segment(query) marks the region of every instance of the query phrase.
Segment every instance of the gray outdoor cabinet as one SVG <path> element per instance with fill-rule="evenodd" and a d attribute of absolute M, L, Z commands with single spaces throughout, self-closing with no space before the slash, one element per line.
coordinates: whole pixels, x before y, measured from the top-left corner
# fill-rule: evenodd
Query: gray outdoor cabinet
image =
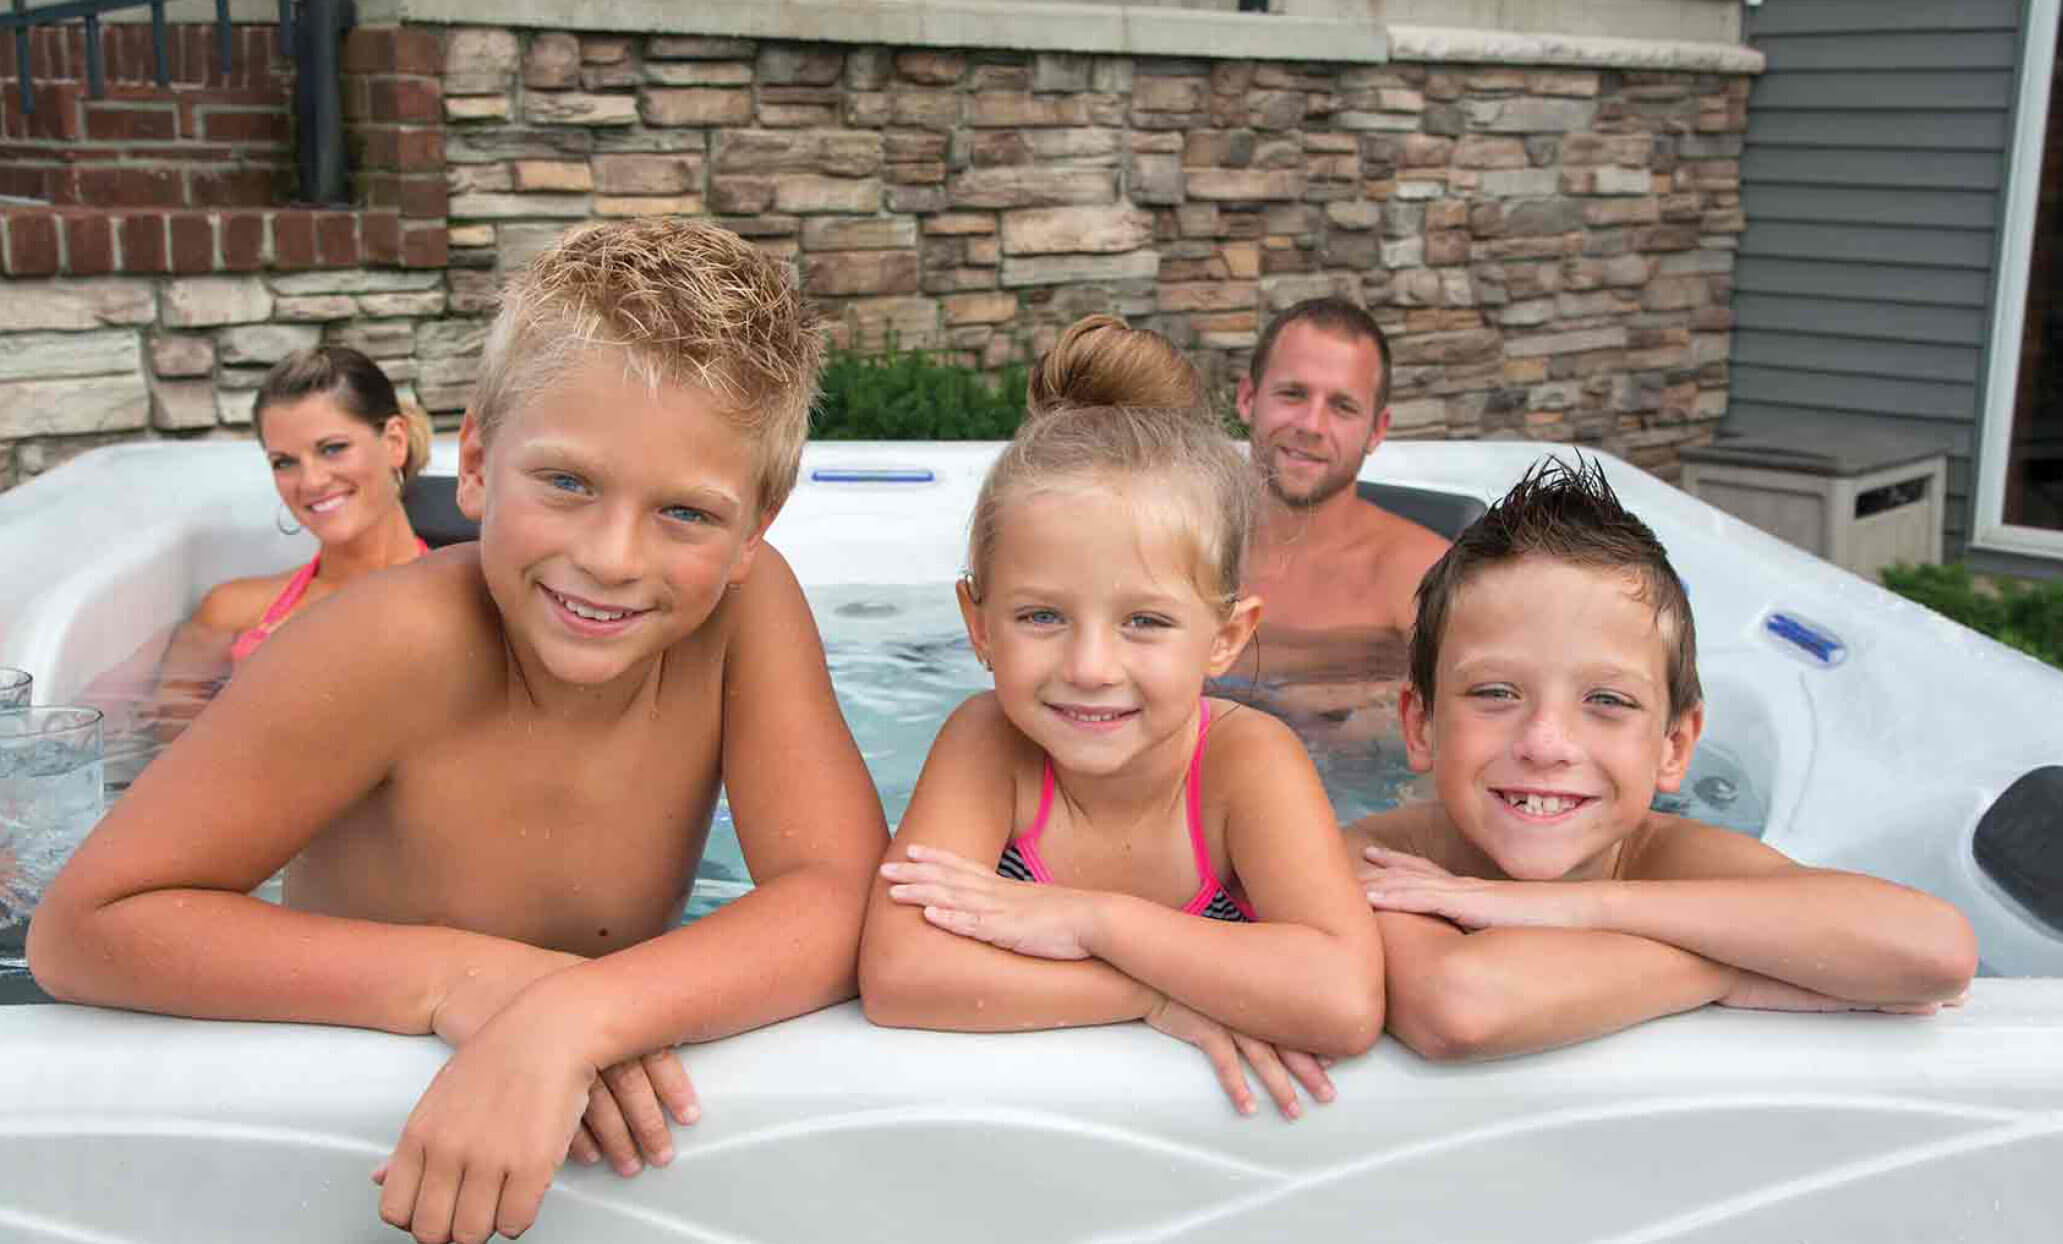
<path fill-rule="evenodd" d="M 1724 435 L 1712 445 L 1683 451 L 1682 487 L 1696 497 L 1758 528 L 1874 582 L 1880 569 L 1895 562 L 1933 564 L 1942 560 L 1947 445 L 1931 430 L 1902 435 L 1872 428 L 1866 436 L 1846 427 L 1790 428 L 1779 434 Z"/>

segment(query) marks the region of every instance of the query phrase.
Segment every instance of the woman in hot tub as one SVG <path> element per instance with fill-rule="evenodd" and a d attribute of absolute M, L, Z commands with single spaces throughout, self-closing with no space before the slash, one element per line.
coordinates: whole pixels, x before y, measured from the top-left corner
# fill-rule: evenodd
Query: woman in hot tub
<path fill-rule="evenodd" d="M 313 560 L 295 569 L 222 583 L 209 591 L 192 617 L 175 632 L 158 665 L 153 718 L 160 741 L 169 741 L 212 695 L 224 676 L 299 612 L 365 574 L 414 560 L 428 549 L 412 527 L 401 501 L 404 488 L 427 461 L 430 432 L 427 417 L 411 403 L 405 406 L 379 365 L 357 350 L 332 344 L 291 353 L 271 369 L 257 395 L 252 421 L 281 500 L 278 526 L 287 531 L 306 529 L 321 545 Z"/>

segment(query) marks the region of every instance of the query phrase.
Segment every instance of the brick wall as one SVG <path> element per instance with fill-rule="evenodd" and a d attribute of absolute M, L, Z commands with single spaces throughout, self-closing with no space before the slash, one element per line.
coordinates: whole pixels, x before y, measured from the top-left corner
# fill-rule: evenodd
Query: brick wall
<path fill-rule="evenodd" d="M 438 413 L 463 406 L 500 279 L 567 228 L 595 218 L 704 212 L 798 263 L 841 344 L 927 346 L 991 367 L 1042 349 L 1078 315 L 1107 309 L 1170 335 L 1220 384 L 1241 371 L 1265 317 L 1304 296 L 1335 292 L 1366 302 L 1393 334 L 1398 436 L 1533 437 L 1600 445 L 1673 478 L 1679 446 L 1704 440 L 1723 411 L 1747 78 L 1706 74 L 1448 64 L 1331 65 L 894 48 L 466 27 L 354 33 L 346 98 L 361 197 L 356 260 L 327 272 L 285 273 L 277 235 L 233 298 L 207 282 L 115 280 L 72 294 L 62 327 L 0 309 L 0 332 L 36 335 L 40 372 L 0 369 L 0 482 L 35 472 L 84 445 L 137 434 L 233 434 L 267 356 L 315 339 L 348 340 L 372 353 Z M 36 403 L 89 375 L 106 380 L 107 404 L 41 407 Z M 107 353 L 63 349 L 55 334 L 107 334 Z M 389 213 L 396 233 L 369 244 L 365 212 Z M 213 307 L 199 323 L 178 308 L 203 285 Z"/>
<path fill-rule="evenodd" d="M 82 26 L 37 28 L 30 42 L 37 108 L 24 114 L 16 90 L 14 41 L 0 39 L 0 194 L 25 201 L 0 204 L 0 271 L 11 277 L 189 274 L 340 267 L 367 263 L 439 268 L 443 263 L 442 39 L 434 31 L 355 30 L 344 47 L 343 98 L 356 192 L 353 206 L 333 209 L 296 205 L 292 60 L 280 57 L 274 26 L 234 26 L 232 66 L 224 70 L 215 26 L 185 23 L 168 28 L 169 88 L 157 86 L 147 24 L 103 26 L 107 93 L 99 100 L 87 98 Z"/>

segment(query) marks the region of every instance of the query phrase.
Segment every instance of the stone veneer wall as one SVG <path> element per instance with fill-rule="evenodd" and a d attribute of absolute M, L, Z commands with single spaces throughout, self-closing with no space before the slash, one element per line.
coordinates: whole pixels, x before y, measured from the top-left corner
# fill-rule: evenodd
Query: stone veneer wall
<path fill-rule="evenodd" d="M 140 436 L 241 434 L 250 390 L 271 360 L 316 339 L 347 341 L 379 359 L 433 411 L 452 415 L 465 403 L 500 278 L 564 229 L 591 219 L 666 212 L 706 213 L 800 264 L 841 345 L 934 347 L 990 367 L 1044 348 L 1069 320 L 1106 309 L 1169 335 L 1221 384 L 1238 374 L 1267 315 L 1303 297 L 1334 292 L 1365 302 L 1393 334 L 1395 435 L 1413 437 L 1528 437 L 1599 445 L 1672 478 L 1680 445 L 1703 442 L 1725 408 L 1733 246 L 1742 226 L 1738 164 L 1749 80 L 1741 74 L 1447 63 L 1321 64 L 882 47 L 466 27 L 442 30 L 443 75 L 409 80 L 412 122 L 427 130 L 438 111 L 445 186 L 402 210 L 449 224 L 446 265 L 415 270 L 360 266 L 239 276 L 12 279 L 0 289 L 0 486 L 36 473 L 88 445 Z"/>

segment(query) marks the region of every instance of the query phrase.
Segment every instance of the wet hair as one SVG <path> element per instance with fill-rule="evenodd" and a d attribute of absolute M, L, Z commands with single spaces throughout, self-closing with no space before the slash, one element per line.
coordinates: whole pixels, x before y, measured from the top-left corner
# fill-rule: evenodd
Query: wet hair
<path fill-rule="evenodd" d="M 1414 691 L 1431 705 L 1443 630 L 1457 592 L 1484 570 L 1536 555 L 1583 568 L 1624 573 L 1638 581 L 1636 599 L 1652 607 L 1657 628 L 1667 648 L 1666 675 L 1671 723 L 1703 701 L 1697 669 L 1695 628 L 1687 594 L 1660 541 L 1648 526 L 1624 508 L 1607 481 L 1599 461 L 1579 456 L 1572 466 L 1551 455 L 1534 465 L 1505 496 L 1460 534 L 1444 556 L 1429 569 L 1418 587 L 1416 623 L 1410 641 L 1409 674 Z"/>
<path fill-rule="evenodd" d="M 1249 374 L 1253 384 L 1260 384 L 1265 374 L 1268 360 L 1281 333 L 1293 324 L 1304 323 L 1349 340 L 1371 340 L 1378 349 L 1380 368 L 1372 409 L 1379 414 L 1387 405 L 1391 390 L 1392 353 L 1387 336 L 1371 315 L 1359 305 L 1340 297 L 1327 296 L 1309 299 L 1296 303 L 1267 325 L 1256 346 L 1250 361 Z"/>
<path fill-rule="evenodd" d="M 485 346 L 482 369 L 470 412 L 487 438 L 511 410 L 550 387 L 599 350 L 620 354 L 626 373 L 655 394 L 665 387 L 692 385 L 715 395 L 718 415 L 756 445 L 759 514 L 768 515 L 784 502 L 795 483 L 825 346 L 816 316 L 802 298 L 790 265 L 711 222 L 676 217 L 655 217 L 601 224 L 571 233 L 537 256 L 508 286 Z"/>
<path fill-rule="evenodd" d="M 1129 328 L 1111 316 L 1093 316 L 1072 325 L 1034 371 L 1031 408 L 1010 445 L 992 465 L 979 494 L 972 519 L 968 564 L 972 595 L 981 599 L 1005 507 L 1024 497 L 1077 490 L 1122 492 L 1140 506 L 1142 522 L 1163 522 L 1190 542 L 1191 578 L 1203 598 L 1227 614 L 1238 597 L 1259 488 L 1255 471 L 1202 399 L 1202 384 L 1177 350 L 1158 334 Z"/>
<path fill-rule="evenodd" d="M 1038 360 L 1029 377 L 1027 398 L 1030 408 L 1044 408 L 1064 403 L 1086 406 L 1123 406 L 1185 409 L 1205 403 L 1205 388 L 1195 368 L 1170 341 L 1156 332 L 1132 329 L 1114 315 L 1098 314 L 1084 317 L 1068 327 L 1053 347 Z"/>
<path fill-rule="evenodd" d="M 428 461 L 431 431 L 428 415 L 413 402 L 402 402 L 391 381 L 377 363 L 356 349 L 337 344 L 297 350 L 279 361 L 268 372 L 258 392 L 253 409 L 253 425 L 262 444 L 264 413 L 272 406 L 288 404 L 316 395 L 328 396 L 345 412 L 379 434 L 391 418 L 402 418 L 407 434 L 407 452 L 401 469 L 404 482 L 414 478 Z"/>

